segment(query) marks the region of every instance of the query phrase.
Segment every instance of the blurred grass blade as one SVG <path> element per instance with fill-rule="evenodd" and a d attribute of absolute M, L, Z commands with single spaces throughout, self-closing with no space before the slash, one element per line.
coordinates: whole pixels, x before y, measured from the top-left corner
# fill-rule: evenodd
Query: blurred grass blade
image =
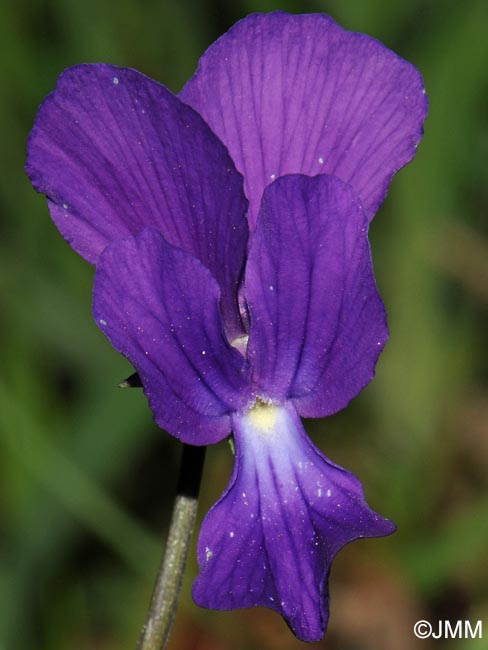
<path fill-rule="evenodd" d="M 153 570 L 161 551 L 161 544 L 145 531 L 93 480 L 75 463 L 52 444 L 48 435 L 44 435 L 37 423 L 29 415 L 12 394 L 0 382 L 0 425 L 4 432 L 2 439 L 8 452 L 15 455 L 38 481 L 84 525 L 113 548 L 133 570 L 151 577 Z"/>

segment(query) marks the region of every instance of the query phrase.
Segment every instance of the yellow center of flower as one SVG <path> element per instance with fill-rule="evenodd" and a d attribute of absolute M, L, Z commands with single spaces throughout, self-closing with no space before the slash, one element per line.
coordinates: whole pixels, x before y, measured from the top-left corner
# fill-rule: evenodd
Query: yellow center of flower
<path fill-rule="evenodd" d="M 280 409 L 277 405 L 265 403 L 258 399 L 253 407 L 247 412 L 248 423 L 258 431 L 264 433 L 270 433 L 274 428 L 277 422 L 280 411 Z"/>

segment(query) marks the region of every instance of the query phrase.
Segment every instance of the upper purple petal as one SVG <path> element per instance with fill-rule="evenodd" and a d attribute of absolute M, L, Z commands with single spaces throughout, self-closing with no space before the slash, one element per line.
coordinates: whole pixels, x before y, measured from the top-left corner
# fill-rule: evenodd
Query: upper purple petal
<path fill-rule="evenodd" d="M 328 460 L 311 442 L 293 408 L 258 404 L 255 410 L 233 418 L 236 446 L 236 463 L 229 486 L 221 498 L 208 513 L 202 525 L 198 545 L 199 575 L 194 584 L 193 595 L 198 605 L 219 609 L 264 606 L 274 609 L 282 615 L 298 638 L 307 641 L 319 640 L 324 635 L 328 618 L 328 575 L 334 556 L 346 544 L 358 538 L 388 535 L 395 530 L 395 526 L 369 509 L 360 484 L 356 477 Z"/>
<path fill-rule="evenodd" d="M 373 217 L 384 197 L 393 174 L 412 159 L 422 135 L 422 125 L 427 113 L 427 101 L 421 76 L 413 66 L 369 36 L 344 30 L 324 14 L 297 15 L 275 12 L 252 15 L 240 21 L 210 47 L 201 58 L 197 71 L 181 92 L 180 97 L 199 111 L 214 131 L 227 146 L 233 159 L 245 178 L 245 192 L 250 201 L 250 226 L 254 226 L 264 188 L 280 175 L 295 173 L 311 175 L 326 173 L 335 175 L 353 186 L 359 195 L 369 219 Z"/>
<path fill-rule="evenodd" d="M 249 370 L 243 356 L 228 344 L 224 334 L 218 304 L 220 292 L 217 283 L 208 270 L 192 255 L 167 243 L 158 230 L 146 229 L 139 236 L 118 241 L 107 247 L 99 260 L 95 277 L 93 308 L 95 320 L 115 348 L 129 359 L 138 372 L 157 423 L 173 435 L 188 443 L 199 445 L 215 443 L 230 433 L 230 413 L 243 408 L 249 400 Z"/>
<path fill-rule="evenodd" d="M 29 140 L 27 171 L 36 189 L 49 197 L 52 216 L 64 237 L 83 257 L 94 263 L 107 244 L 122 237 L 137 233 L 147 226 L 158 228 L 169 242 L 190 252 L 212 271 L 222 290 L 222 307 L 227 327 L 233 335 L 241 330 L 237 306 L 237 286 L 243 264 L 248 233 L 245 215 L 247 206 L 242 187 L 242 177 L 237 173 L 226 149 L 197 113 L 160 84 L 133 70 L 100 64 L 77 66 L 66 70 L 60 77 L 55 91 L 41 105 Z"/>
<path fill-rule="evenodd" d="M 257 393 L 268 399 L 280 401 L 293 397 L 301 416 L 320 417 L 339 411 L 372 379 L 377 359 L 388 337 L 384 307 L 375 284 L 367 235 L 367 221 L 354 190 L 335 177 L 324 175 L 313 177 L 292 175 L 279 178 L 265 190 L 257 225 L 252 237 L 245 277 L 245 292 L 251 319 L 248 354 L 253 366 L 253 378 Z"/>

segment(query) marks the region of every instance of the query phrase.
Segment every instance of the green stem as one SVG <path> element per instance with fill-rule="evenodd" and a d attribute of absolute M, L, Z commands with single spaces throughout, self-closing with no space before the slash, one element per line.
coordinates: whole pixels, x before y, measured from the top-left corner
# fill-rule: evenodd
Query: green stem
<path fill-rule="evenodd" d="M 150 605 L 136 650 L 164 650 L 167 645 L 174 621 L 186 563 L 197 511 L 198 497 L 205 453 L 205 447 L 197 447 L 184 445 L 183 449 L 177 493 L 174 504 L 167 543 L 156 580 Z"/>

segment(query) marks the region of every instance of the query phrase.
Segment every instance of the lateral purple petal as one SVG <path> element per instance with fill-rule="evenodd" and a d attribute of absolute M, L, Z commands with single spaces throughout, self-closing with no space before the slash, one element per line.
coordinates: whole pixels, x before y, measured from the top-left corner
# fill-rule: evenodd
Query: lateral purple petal
<path fill-rule="evenodd" d="M 194 583 L 193 596 L 198 605 L 225 610 L 244 607 L 261 606 L 272 608 L 282 615 L 297 637 L 304 641 L 316 641 L 324 636 L 328 619 L 328 576 L 334 556 L 346 544 L 358 538 L 384 536 L 395 531 L 395 525 L 369 509 L 359 482 L 353 475 L 328 460 L 308 439 L 294 408 L 260 404 L 245 415 L 233 417 L 236 446 L 236 464 L 228 489 L 208 513 L 202 525 L 198 546 L 199 575 Z"/>
<path fill-rule="evenodd" d="M 52 217 L 60 231 L 74 249 L 93 264 L 107 244 L 123 237 L 136 234 L 147 226 L 158 228 L 169 242 L 190 252 L 212 271 L 222 290 L 222 306 L 228 329 L 234 334 L 241 330 L 236 302 L 237 284 L 242 270 L 247 239 L 246 202 L 242 187 L 242 177 L 237 173 L 226 149 L 197 113 L 160 84 L 133 70 L 102 64 L 76 66 L 66 70 L 60 77 L 55 91 L 41 105 L 29 140 L 26 170 L 36 190 L 48 195 Z"/>
<path fill-rule="evenodd" d="M 188 443 L 198 445 L 215 443 L 230 433 L 231 424 L 229 412 L 245 407 L 248 400 L 248 366 L 242 355 L 229 345 L 225 337 L 219 311 L 219 286 L 209 271 L 192 255 L 167 243 L 159 231 L 147 228 L 140 236 L 119 241 L 107 247 L 99 260 L 95 277 L 93 308 L 95 320 L 115 348 L 129 359 L 139 373 L 156 422 L 174 436 Z"/>
<path fill-rule="evenodd" d="M 307 417 L 321 417 L 340 410 L 367 385 L 374 375 L 375 364 L 388 336 L 384 307 L 375 284 L 367 235 L 367 222 L 355 191 L 337 178 L 325 175 L 311 177 L 291 175 L 279 179 L 266 189 L 256 229 L 252 237 L 245 278 L 245 293 L 249 308 L 251 322 L 248 355 L 253 365 L 253 378 L 258 393 L 268 399 L 279 401 L 293 398 L 300 414 Z"/>
<path fill-rule="evenodd" d="M 323 173 L 333 174 L 352 185 L 359 195 L 369 220 L 373 217 L 385 195 L 393 174 L 412 159 L 422 135 L 422 125 L 427 113 L 427 101 L 421 76 L 413 66 L 369 36 L 344 30 L 324 14 L 297 15 L 275 12 L 252 15 L 240 21 L 210 47 L 202 57 L 197 70 L 179 95 L 184 101 L 196 108 L 228 148 L 238 169 L 245 176 L 245 192 L 250 201 L 250 226 L 254 227 L 264 188 L 279 176 L 292 173 L 316 174 Z"/>

